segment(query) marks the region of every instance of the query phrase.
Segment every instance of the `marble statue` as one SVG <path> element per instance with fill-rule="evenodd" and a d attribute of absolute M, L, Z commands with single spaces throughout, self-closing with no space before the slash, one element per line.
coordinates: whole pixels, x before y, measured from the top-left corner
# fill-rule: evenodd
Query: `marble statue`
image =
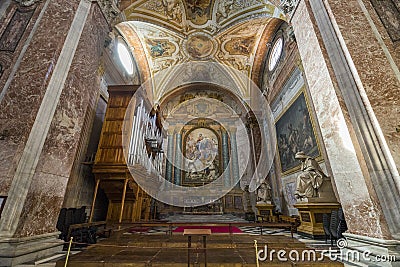
<path fill-rule="evenodd" d="M 298 175 L 296 183 L 296 188 L 295 195 L 297 199 L 309 198 L 314 197 L 318 197 L 318 190 L 321 186 L 324 178 L 327 177 L 323 172 L 319 165 L 315 159 L 306 155 L 303 151 L 296 153 L 295 158 L 302 161 L 301 165 L 301 169 L 302 173 Z"/>
<path fill-rule="evenodd" d="M 263 181 L 257 190 L 257 203 L 271 203 L 272 199 L 271 187 L 270 186 L 266 181 Z"/>

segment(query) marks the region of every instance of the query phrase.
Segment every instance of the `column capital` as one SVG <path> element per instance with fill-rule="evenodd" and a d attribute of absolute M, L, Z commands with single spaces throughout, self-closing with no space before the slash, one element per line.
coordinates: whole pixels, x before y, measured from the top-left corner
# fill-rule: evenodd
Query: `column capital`
<path fill-rule="evenodd" d="M 175 127 L 169 127 L 167 130 L 167 135 L 173 135 L 175 131 Z"/>
<path fill-rule="evenodd" d="M 181 123 L 177 123 L 176 125 L 175 123 L 175 133 L 177 133 L 181 132 L 185 125 Z"/>

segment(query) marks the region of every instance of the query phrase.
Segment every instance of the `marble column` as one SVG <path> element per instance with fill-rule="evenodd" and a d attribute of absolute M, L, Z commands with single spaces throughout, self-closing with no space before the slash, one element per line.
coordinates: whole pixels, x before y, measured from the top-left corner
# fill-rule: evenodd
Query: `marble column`
<path fill-rule="evenodd" d="M 236 132 L 236 127 L 232 127 L 228 130 L 230 131 L 231 149 L 232 155 L 231 153 L 232 165 L 232 179 L 231 183 L 234 183 L 237 188 L 241 187 L 240 186 L 239 181 L 240 179 L 239 174 L 238 155 L 237 147 Z"/>
<path fill-rule="evenodd" d="M 229 150 L 228 133 L 224 130 L 222 130 L 222 161 L 223 163 L 222 170 L 224 173 L 224 185 L 225 187 L 229 187 L 231 183 L 230 179 L 231 179 L 230 171 L 230 167 L 229 165 L 230 163 Z"/>
<path fill-rule="evenodd" d="M 180 132 L 176 132 L 175 135 L 175 158 L 174 177 L 174 183 L 177 185 L 181 185 L 181 174 L 182 154 L 182 135 Z"/>
<path fill-rule="evenodd" d="M 321 0 L 300 1 L 291 21 L 293 26 L 312 100 L 321 129 L 322 139 L 331 168 L 332 179 L 336 186 L 349 229 L 348 233 L 350 237 L 359 236 L 359 241 L 356 245 L 364 244 L 364 248 L 378 247 L 385 242 L 374 242 L 378 240 L 387 240 L 398 238 L 400 219 L 398 207 L 394 204 L 399 199 L 396 181 L 388 160 L 386 148 L 379 135 L 379 125 L 376 125 L 369 109 L 351 59 L 348 55 L 347 47 L 341 43 L 340 28 L 332 18 L 328 16 L 328 11 Z M 388 242 L 386 246 L 379 247 L 390 250 L 395 242 Z M 340 2 L 336 1 L 335 6 Z"/>
<path fill-rule="evenodd" d="M 173 153 L 174 145 L 173 141 L 174 141 L 173 131 L 169 130 L 168 129 L 167 142 L 167 149 L 166 168 L 166 180 L 170 182 L 172 182 L 172 178 L 173 162 L 169 161 L 173 159 Z"/>
<path fill-rule="evenodd" d="M 85 122 L 85 114 L 91 111 L 98 97 L 100 85 L 97 71 L 105 37 L 110 30 L 97 4 L 86 0 L 65 2 L 56 0 L 45 2 L 36 28 L 11 80 L 2 89 L 3 97 L 0 104 L 0 132 L 6 127 L 11 134 L 9 139 L 1 141 L 1 153 L 7 152 L 8 156 L 0 159 L 2 167 L 0 173 L 2 180 L 0 191 L 8 197 L 0 221 L 0 265 L 7 266 L 34 259 L 38 256 L 43 257 L 48 253 L 54 253 L 53 248 L 59 247 L 56 238 L 58 234 L 55 227 L 73 165 L 76 156 Z"/>

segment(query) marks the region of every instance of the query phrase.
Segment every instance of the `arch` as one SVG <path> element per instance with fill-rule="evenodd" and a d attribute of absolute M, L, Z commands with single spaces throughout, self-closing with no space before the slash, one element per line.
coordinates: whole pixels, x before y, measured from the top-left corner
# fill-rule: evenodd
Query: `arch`
<path fill-rule="evenodd" d="M 130 51 L 138 66 L 140 78 L 140 82 L 144 82 L 150 78 L 151 74 L 150 68 L 145 54 L 144 49 L 137 34 L 134 29 L 131 28 L 129 24 L 125 23 L 121 23 L 115 26 L 115 27 L 120 35 L 122 36 L 125 41 L 130 47 Z"/>
<path fill-rule="evenodd" d="M 223 96 L 228 99 L 224 103 L 234 110 L 239 117 L 245 118 L 246 114 L 249 112 L 249 108 L 247 104 L 240 95 L 236 94 L 228 89 L 215 84 L 209 83 L 197 83 L 193 84 L 188 84 L 177 87 L 164 94 L 160 100 L 159 98 L 159 106 L 162 113 L 165 109 L 167 104 L 172 104 L 173 105 L 178 101 L 178 97 L 183 95 L 184 96 L 190 94 L 202 93 L 206 95 L 207 91 L 211 91 L 215 92 L 215 95 L 210 95 L 210 98 L 218 99 L 219 96 Z M 231 105 L 233 100 L 236 105 Z"/>
<path fill-rule="evenodd" d="M 267 54 L 268 54 L 269 48 L 267 44 L 271 42 L 274 37 L 274 33 L 279 29 L 284 21 L 279 19 L 272 19 L 267 26 L 264 31 L 261 37 L 260 42 L 258 46 L 255 54 L 258 55 L 253 64 L 253 66 L 251 76 L 251 80 L 255 83 L 261 88 L 261 76 L 263 67 L 264 67 Z"/>

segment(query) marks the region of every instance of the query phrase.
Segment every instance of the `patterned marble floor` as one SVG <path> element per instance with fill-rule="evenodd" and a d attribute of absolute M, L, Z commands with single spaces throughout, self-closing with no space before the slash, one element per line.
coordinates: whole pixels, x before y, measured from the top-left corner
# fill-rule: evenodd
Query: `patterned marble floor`
<path fill-rule="evenodd" d="M 172 236 L 164 234 L 126 234 L 126 232 L 121 232 L 114 235 L 110 238 L 102 241 L 95 245 L 91 246 L 84 251 L 71 257 L 68 263 L 68 267 L 74 267 L 83 266 L 87 267 L 94 266 L 153 266 L 172 266 L 188 266 L 187 259 L 187 237 L 180 234 L 173 234 Z M 251 236 L 246 234 L 232 235 L 212 235 L 207 238 L 207 266 L 217 267 L 218 266 L 231 267 L 242 266 L 256 266 L 254 241 L 257 240 L 260 250 L 267 246 L 269 251 L 288 250 L 297 250 L 300 254 L 304 251 L 309 249 L 305 244 L 295 239 L 288 236 L 276 234 L 276 235 Z M 341 263 L 332 261 L 325 257 L 321 260 L 315 261 L 311 260 L 299 261 L 281 261 L 275 256 L 259 261 L 260 266 L 345 266 Z M 204 256 L 201 252 L 201 238 L 193 237 L 192 240 L 193 248 L 193 252 L 191 257 L 190 266 L 204 266 Z M 63 266 L 64 262 L 59 260 L 56 266 Z M 319 258 L 318 251 L 316 256 Z"/>
<path fill-rule="evenodd" d="M 90 246 L 79 253 L 75 252 L 70 258 L 68 267 L 79 266 L 153 266 L 187 266 L 187 238 L 181 234 L 175 233 L 171 236 L 167 234 L 169 229 L 165 227 L 153 227 L 136 233 L 128 230 L 132 228 L 127 227 L 123 230 L 117 231 L 108 239 L 99 240 L 98 244 Z M 281 229 L 272 229 L 264 228 L 261 236 L 259 227 L 255 226 L 240 227 L 244 234 L 232 235 L 213 235 L 208 238 L 207 246 L 208 250 L 208 266 L 256 266 L 254 240 L 258 242 L 260 248 L 267 244 L 269 249 L 281 249 L 288 250 L 293 249 L 300 252 L 311 249 L 319 253 L 330 248 L 330 242 L 305 238 L 295 233 L 293 240 L 289 231 Z M 350 263 L 341 260 L 338 253 L 337 261 L 333 261 L 326 257 L 321 261 L 294 261 L 281 262 L 275 258 L 271 261 L 261 261 L 259 266 L 368 266 L 361 263 Z M 185 215 L 173 215 L 166 219 L 170 222 L 196 222 L 200 223 L 211 222 L 247 222 L 243 219 L 230 214 L 216 215 Z M 204 266 L 203 253 L 194 253 L 190 266 Z M 65 257 L 51 262 L 36 265 L 54 267 L 57 260 L 57 266 L 64 266 Z M 201 247 L 200 240 L 194 239 L 194 246 Z"/>

